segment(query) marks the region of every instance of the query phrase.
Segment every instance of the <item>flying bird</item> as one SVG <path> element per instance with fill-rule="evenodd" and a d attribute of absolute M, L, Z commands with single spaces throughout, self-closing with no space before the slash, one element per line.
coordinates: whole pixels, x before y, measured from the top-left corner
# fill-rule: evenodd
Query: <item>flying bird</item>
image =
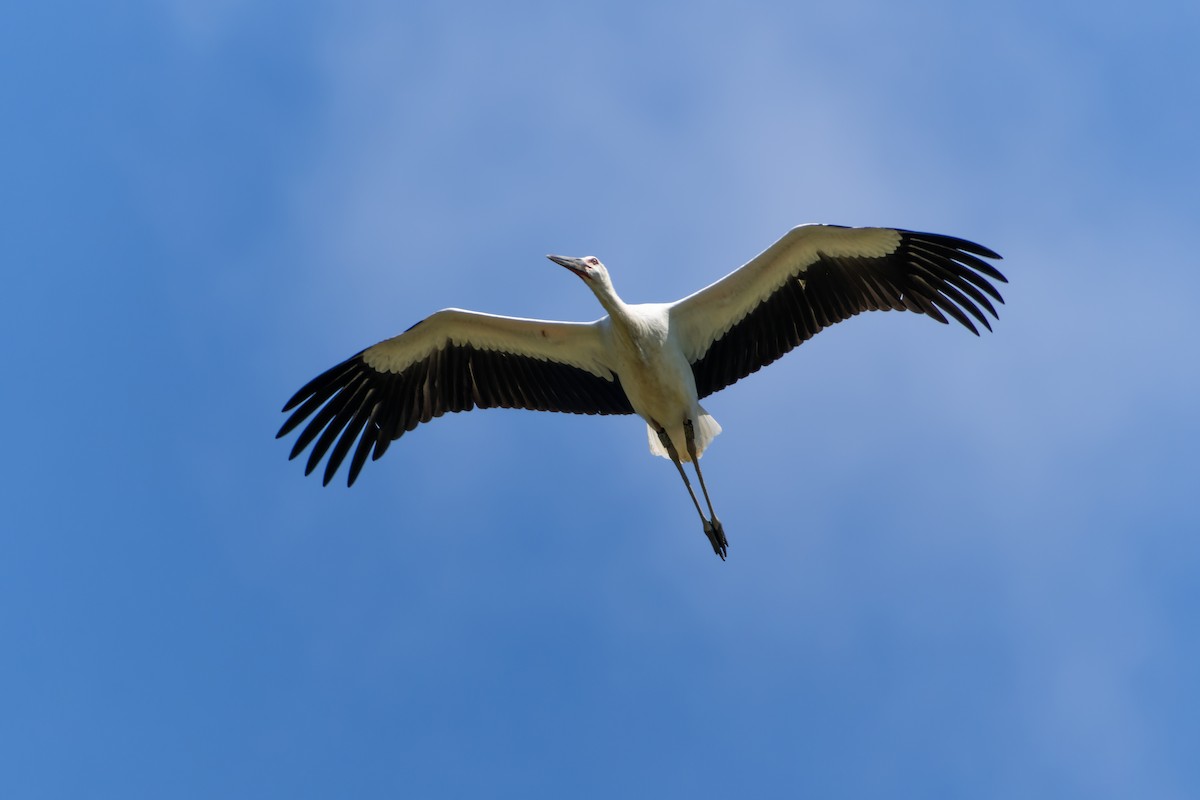
<path fill-rule="evenodd" d="M 578 276 L 595 295 L 607 315 L 589 323 L 514 318 L 451 308 L 436 312 L 400 334 L 365 349 L 306 383 L 282 408 L 292 412 L 277 434 L 277 439 L 304 425 L 288 457 L 294 459 L 312 444 L 304 472 L 307 476 L 325 459 L 324 484 L 328 484 L 349 454 L 348 485 L 353 485 L 368 457 L 376 461 L 406 432 L 445 413 L 497 407 L 586 414 L 637 414 L 647 423 L 650 452 L 670 459 L 680 473 L 714 552 L 724 560 L 729 544 L 710 498 L 698 460 L 721 428 L 698 402 L 771 363 L 823 329 L 864 311 L 912 311 L 946 324 L 950 317 L 978 336 L 976 322 L 991 330 L 987 317 L 1003 299 L 991 281 L 1008 282 L 986 259 L 1001 259 L 993 250 L 960 238 L 891 228 L 857 228 L 817 224 L 796 227 L 748 263 L 707 287 L 673 303 L 628 304 L 618 296 L 606 267 L 595 257 L 547 257 Z M 702 508 L 683 464 L 692 464 L 708 513 Z"/>

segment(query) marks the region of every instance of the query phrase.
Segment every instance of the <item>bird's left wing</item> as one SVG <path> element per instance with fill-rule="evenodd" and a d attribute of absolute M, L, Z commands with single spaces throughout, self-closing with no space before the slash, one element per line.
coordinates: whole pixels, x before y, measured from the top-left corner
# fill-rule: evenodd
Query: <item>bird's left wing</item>
<path fill-rule="evenodd" d="M 281 438 L 308 420 L 290 453 L 293 459 L 315 440 L 305 468 L 309 475 L 328 452 L 323 482 L 327 485 L 353 446 L 347 485 L 353 485 L 368 455 L 377 460 L 394 440 L 418 425 L 449 412 L 498 407 L 590 414 L 627 414 L 633 411 L 606 354 L 604 322 L 572 323 L 504 317 L 449 308 L 431 315 L 402 334 L 368 348 L 311 380 L 288 401 L 282 411 L 293 411 L 276 436 Z"/>
<path fill-rule="evenodd" d="M 927 315 L 946 324 L 946 314 L 977 334 L 972 318 L 991 330 L 985 312 L 997 316 L 989 297 L 1002 304 L 1003 298 L 988 279 L 1007 282 L 1003 275 L 982 259 L 1001 257 L 981 245 L 954 237 L 889 228 L 851 228 L 828 225 L 806 225 L 795 228 L 744 266 L 702 290 L 673 304 L 669 309 L 671 329 L 693 368 L 699 397 L 705 397 L 762 368 L 827 327 L 868 310 L 906 310 Z"/>

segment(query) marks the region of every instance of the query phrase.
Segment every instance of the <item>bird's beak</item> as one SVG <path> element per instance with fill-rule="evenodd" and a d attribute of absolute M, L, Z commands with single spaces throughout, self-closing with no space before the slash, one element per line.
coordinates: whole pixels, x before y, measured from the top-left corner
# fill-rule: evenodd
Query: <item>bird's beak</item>
<path fill-rule="evenodd" d="M 586 279 L 586 272 L 584 268 L 582 259 L 553 255 L 548 255 L 547 258 L 557 264 L 568 269 L 580 277 Z"/>

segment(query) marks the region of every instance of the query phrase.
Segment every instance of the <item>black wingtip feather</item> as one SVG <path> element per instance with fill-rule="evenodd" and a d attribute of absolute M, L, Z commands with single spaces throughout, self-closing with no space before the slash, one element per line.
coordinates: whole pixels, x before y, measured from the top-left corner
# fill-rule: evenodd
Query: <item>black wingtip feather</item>
<path fill-rule="evenodd" d="M 947 235 L 898 229 L 900 233 L 914 241 L 922 241 L 940 245 L 947 248 L 972 254 L 978 256 L 998 260 L 1003 260 L 1002 256 L 989 248 L 970 240 Z"/>
<path fill-rule="evenodd" d="M 338 384 L 346 375 L 355 371 L 365 350 L 351 357 L 320 374 L 301 387 L 287 402 L 282 408 L 281 413 L 286 413 L 311 396 L 319 393 L 323 388 Z"/>

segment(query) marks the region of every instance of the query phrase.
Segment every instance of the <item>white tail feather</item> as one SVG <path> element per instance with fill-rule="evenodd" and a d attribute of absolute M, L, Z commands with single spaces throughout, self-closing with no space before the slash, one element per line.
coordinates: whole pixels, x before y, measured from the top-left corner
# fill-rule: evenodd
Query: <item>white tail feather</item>
<path fill-rule="evenodd" d="M 702 455 L 709 444 L 723 430 L 717 421 L 700 407 L 700 414 L 694 426 L 695 444 L 698 458 Z M 686 446 L 686 440 L 683 425 L 667 429 L 669 435 L 681 461 L 685 463 L 691 461 Z M 657 433 L 651 426 L 647 425 L 650 452 L 654 455 L 669 459 L 669 454 L 660 441 Z"/>

